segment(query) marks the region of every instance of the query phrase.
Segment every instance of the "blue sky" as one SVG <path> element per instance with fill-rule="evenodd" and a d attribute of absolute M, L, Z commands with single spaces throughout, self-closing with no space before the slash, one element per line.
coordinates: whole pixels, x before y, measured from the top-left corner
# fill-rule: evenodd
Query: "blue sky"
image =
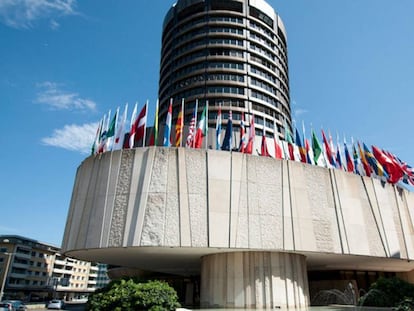
<path fill-rule="evenodd" d="M 136 101 L 141 107 L 148 98 L 152 116 L 157 95 L 162 20 L 174 1 L 158 0 L 93 1 L 89 0 L 1 0 L 0 5 L 0 126 L 2 144 L 0 190 L 1 197 L 0 220 L 0 234 L 17 234 L 60 246 L 61 242 L 77 167 L 88 154 L 98 122 L 104 114 L 128 102 L 131 107 Z M 341 137 L 352 138 L 389 150 L 410 164 L 414 165 L 414 150 L 412 137 L 414 68 L 414 20 L 412 16 L 414 0 L 270 0 L 269 2 L 281 16 L 287 28 L 292 116 L 299 125 L 304 121 L 309 134 L 311 123 L 315 130 L 323 129 Z"/>

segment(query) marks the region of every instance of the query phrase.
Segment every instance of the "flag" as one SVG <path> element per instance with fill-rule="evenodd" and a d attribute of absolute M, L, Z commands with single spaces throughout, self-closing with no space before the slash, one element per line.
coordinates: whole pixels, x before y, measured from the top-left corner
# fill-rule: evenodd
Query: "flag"
<path fill-rule="evenodd" d="M 274 144 L 275 154 L 275 158 L 280 159 L 284 158 L 283 157 L 283 152 L 281 146 L 280 147 L 279 134 L 276 126 L 276 122 L 274 120 Z"/>
<path fill-rule="evenodd" d="M 107 151 L 111 150 L 113 146 L 111 146 L 111 145 L 113 139 L 112 138 L 113 136 L 114 138 L 117 125 L 117 123 L 119 112 L 119 106 L 114 116 L 109 124 L 106 136 L 107 138 L 105 149 Z"/>
<path fill-rule="evenodd" d="M 284 120 L 285 141 L 287 142 L 289 154 L 289 159 L 291 160 L 295 160 L 294 149 L 294 144 L 293 140 L 292 135 L 288 126 L 286 118 Z"/>
<path fill-rule="evenodd" d="M 337 137 L 337 144 L 336 161 L 336 166 L 337 168 L 342 170 L 343 168 L 342 158 L 340 145 L 339 142 L 339 137 Z"/>
<path fill-rule="evenodd" d="M 366 158 L 365 154 L 358 141 L 358 147 L 361 161 L 365 172 L 366 176 L 370 177 L 372 172 L 371 166 L 369 164 Z"/>
<path fill-rule="evenodd" d="M 225 134 L 223 141 L 223 143 L 221 149 L 224 150 L 231 151 L 232 149 L 232 136 L 233 132 L 232 119 L 232 112 L 230 109 L 227 122 Z"/>
<path fill-rule="evenodd" d="M 181 147 L 182 137 L 183 129 L 184 125 L 183 121 L 184 121 L 183 115 L 184 111 L 184 98 L 182 101 L 182 106 L 177 118 L 177 120 L 175 128 L 175 146 L 177 147 Z"/>
<path fill-rule="evenodd" d="M 409 184 L 413 186 L 414 186 L 414 169 L 409 165 L 397 157 L 393 155 L 392 155 L 397 163 L 399 164 L 404 173 L 404 175 L 402 178 L 402 182 L 406 183 L 404 184 Z"/>
<path fill-rule="evenodd" d="M 344 142 L 344 147 L 346 166 L 346 170 L 349 172 L 354 172 L 354 164 L 348 149 L 346 142 Z"/>
<path fill-rule="evenodd" d="M 249 137 L 247 145 L 245 149 L 245 153 L 252 154 L 254 145 L 255 133 L 254 116 L 255 115 L 251 114 L 250 119 Z"/>
<path fill-rule="evenodd" d="M 373 154 L 365 144 L 364 142 L 363 144 L 365 156 L 368 162 L 373 169 L 376 175 L 381 177 L 383 176 L 387 178 L 388 178 L 388 174 L 385 171 L 383 167 L 379 162 L 374 156 Z"/>
<path fill-rule="evenodd" d="M 158 142 L 158 123 L 159 105 L 159 101 L 157 98 L 156 105 L 156 106 L 154 118 L 154 124 L 151 135 L 149 145 L 152 146 L 156 146 Z"/>
<path fill-rule="evenodd" d="M 313 151 L 311 147 L 310 148 L 310 143 L 308 139 L 306 138 L 305 137 L 304 141 L 306 153 L 307 161 L 308 164 L 314 164 L 314 160 Z"/>
<path fill-rule="evenodd" d="M 383 153 L 388 156 L 395 165 L 402 171 L 403 175 L 401 178 L 402 182 L 413 185 L 414 187 L 414 169 L 406 163 L 405 162 L 401 160 L 393 154 L 387 151 L 383 151 Z"/>
<path fill-rule="evenodd" d="M 195 148 L 201 148 L 203 141 L 203 137 L 205 137 L 207 133 L 207 123 L 208 121 L 206 119 L 207 103 L 204 108 L 200 119 L 199 122 L 195 137 Z"/>
<path fill-rule="evenodd" d="M 105 120 L 106 116 L 104 116 L 104 121 L 103 126 L 100 137 L 100 143 L 98 149 L 98 153 L 102 153 L 106 151 L 107 139 L 107 133 L 109 125 L 110 115 L 111 115 L 111 111 L 109 111 L 108 114 L 108 118 L 106 119 Z"/>
<path fill-rule="evenodd" d="M 132 148 L 133 146 L 133 136 L 131 140 L 131 137 L 132 133 L 134 132 L 134 136 L 135 134 L 135 129 L 133 130 L 134 124 L 136 120 L 137 116 L 137 103 L 136 103 L 133 110 L 130 121 L 130 124 L 129 139 L 127 143 L 127 148 Z"/>
<path fill-rule="evenodd" d="M 354 170 L 356 174 L 361 175 L 361 171 L 360 164 L 361 166 L 361 161 L 360 159 L 354 143 L 352 141 L 353 152 Z"/>
<path fill-rule="evenodd" d="M 171 138 L 170 140 L 171 132 L 172 113 L 172 105 L 173 101 L 171 98 L 170 102 L 167 115 L 165 124 L 164 133 L 163 146 L 166 147 L 170 147 L 171 145 Z"/>
<path fill-rule="evenodd" d="M 261 156 L 271 157 L 270 156 L 270 155 L 268 151 L 266 139 L 266 136 L 264 132 L 263 134 L 261 144 Z"/>
<path fill-rule="evenodd" d="M 145 131 L 147 115 L 147 103 L 146 103 L 138 116 L 134 121 L 131 126 L 130 137 L 130 148 L 131 148 L 135 147 L 137 142 L 141 140 L 143 141 L 143 147 L 145 144 Z"/>
<path fill-rule="evenodd" d="M 311 149 L 310 147 L 310 143 L 308 139 L 306 137 L 305 130 L 305 126 L 304 121 L 302 121 L 302 125 L 303 139 L 303 147 L 305 151 L 306 157 L 306 162 L 309 164 L 313 164 L 313 155 L 311 158 L 310 153 Z"/>
<path fill-rule="evenodd" d="M 109 124 L 107 132 L 107 137 L 113 137 L 115 134 L 115 130 L 117 118 L 117 116 L 119 112 L 119 108 L 118 108 L 114 116 Z"/>
<path fill-rule="evenodd" d="M 216 150 L 220 150 L 221 148 L 221 125 L 222 121 L 221 110 L 221 106 L 220 104 L 218 111 L 216 121 Z"/>
<path fill-rule="evenodd" d="M 115 136 L 113 150 L 117 150 L 122 149 L 124 142 L 125 132 L 126 124 L 127 112 L 128 108 L 128 104 L 126 104 L 124 110 L 124 112 L 119 122 L 118 123 Z"/>
<path fill-rule="evenodd" d="M 301 162 L 306 163 L 307 163 L 307 153 L 305 147 L 303 142 L 302 144 L 302 140 L 299 133 L 297 127 L 296 129 L 296 138 L 295 142 L 298 148 L 299 148 L 300 158 Z"/>
<path fill-rule="evenodd" d="M 91 148 L 91 155 L 97 154 L 99 145 L 100 139 L 100 138 L 102 127 L 103 120 L 102 119 L 99 123 L 96 133 L 94 141 Z"/>
<path fill-rule="evenodd" d="M 404 173 L 401 167 L 394 162 L 388 155 L 381 150 L 375 146 L 372 146 L 372 148 L 373 154 L 376 159 L 381 165 L 384 168 L 388 175 L 388 177 L 387 181 L 393 184 L 397 183 L 404 175 Z"/>
<path fill-rule="evenodd" d="M 312 129 L 312 149 L 314 156 L 314 163 L 319 166 L 325 166 L 322 150 L 322 148 L 318 139 L 314 131 Z"/>
<path fill-rule="evenodd" d="M 337 166 L 335 164 L 335 162 L 334 157 L 332 153 L 332 150 L 323 130 L 322 129 L 322 134 L 325 151 L 326 156 L 330 165 L 333 167 Z"/>
<path fill-rule="evenodd" d="M 198 101 L 196 99 L 196 102 L 192 118 L 190 122 L 188 135 L 187 138 L 186 143 L 186 147 L 194 147 L 195 141 L 195 128 L 197 120 Z"/>
<path fill-rule="evenodd" d="M 239 152 L 243 153 L 245 152 L 246 144 L 245 126 L 244 113 L 243 111 L 241 115 L 240 130 L 240 137 Z"/>

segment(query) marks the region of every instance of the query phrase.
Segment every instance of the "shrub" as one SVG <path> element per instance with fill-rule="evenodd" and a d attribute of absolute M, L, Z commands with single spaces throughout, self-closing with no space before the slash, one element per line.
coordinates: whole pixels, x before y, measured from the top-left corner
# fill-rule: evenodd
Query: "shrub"
<path fill-rule="evenodd" d="M 393 309 L 396 311 L 414 311 L 414 302 L 413 298 L 407 298 L 405 299 L 399 303 L 399 305 L 395 308 Z"/>
<path fill-rule="evenodd" d="M 144 283 L 139 283 L 132 279 L 123 279 L 121 280 L 113 281 L 106 287 L 89 296 L 89 299 L 87 305 L 87 310 L 92 311 L 119 311 L 138 310 L 161 311 L 171 311 L 179 307 L 177 292 L 165 282 L 161 281 L 151 281 Z"/>
<path fill-rule="evenodd" d="M 396 307 L 408 297 L 414 297 L 414 285 L 404 281 L 398 278 L 394 277 L 395 278 L 379 278 L 376 282 L 371 285 L 369 291 L 365 295 L 360 298 L 359 304 L 364 306 L 387 307 Z"/>

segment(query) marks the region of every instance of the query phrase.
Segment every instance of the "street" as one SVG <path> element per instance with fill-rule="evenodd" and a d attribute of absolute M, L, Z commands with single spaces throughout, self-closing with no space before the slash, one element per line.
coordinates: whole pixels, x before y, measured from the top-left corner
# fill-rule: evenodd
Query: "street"
<path fill-rule="evenodd" d="M 62 311 L 84 311 L 86 307 L 86 303 L 67 303 Z M 43 306 L 38 308 L 31 308 L 29 305 L 28 307 L 28 311 L 44 311 L 49 310 Z"/>

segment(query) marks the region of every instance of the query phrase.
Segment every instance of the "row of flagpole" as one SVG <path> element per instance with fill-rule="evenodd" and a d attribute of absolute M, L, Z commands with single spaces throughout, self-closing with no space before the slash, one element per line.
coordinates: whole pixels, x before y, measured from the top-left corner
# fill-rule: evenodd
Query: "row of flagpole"
<path fill-rule="evenodd" d="M 311 129 L 311 141 L 306 138 L 304 122 L 302 125 L 302 137 L 295 126 L 295 135 L 292 134 L 285 118 L 284 121 L 284 139 L 280 140 L 275 120 L 273 120 L 273 149 L 270 153 L 266 133 L 266 121 L 263 117 L 263 132 L 260 151 L 256 150 L 258 155 L 296 161 L 329 168 L 335 168 L 365 176 L 376 176 L 394 184 L 401 181 L 407 184 L 414 185 L 414 169 L 391 153 L 372 145 L 372 151 L 363 143 L 352 141 L 352 157 L 345 139 L 343 144 L 345 157 L 344 158 L 338 136 L 336 149 L 333 144 L 331 135 L 327 138 L 323 129 L 321 130 L 323 143 L 321 144 L 315 132 Z M 127 121 L 128 103 L 125 107 L 121 116 L 119 106 L 111 120 L 111 111 L 99 122 L 92 148 L 92 155 L 108 151 L 138 147 L 144 147 L 146 140 L 148 105 L 148 100 L 138 114 L 138 105 L 135 104 L 128 127 Z M 249 154 L 254 154 L 255 130 L 255 115 L 250 112 L 249 133 L 246 133 L 245 114 L 241 114 L 239 133 L 239 145 L 235 146 L 233 139 L 233 129 L 232 110 L 229 111 L 224 138 L 221 138 L 223 123 L 220 104 L 217 111 L 216 122 L 215 149 L 219 150 L 236 151 Z M 198 115 L 199 103 L 197 99 L 189 125 L 185 144 L 186 148 L 201 148 L 203 144 L 203 138 L 208 135 L 208 100 L 205 104 L 199 120 Z M 175 135 L 172 134 L 173 99 L 169 103 L 164 129 L 162 146 L 169 147 L 173 145 L 170 139 L 174 137 L 174 147 L 183 147 L 184 113 L 185 102 L 183 98 L 175 127 Z M 152 146 L 157 145 L 159 128 L 158 120 L 159 108 L 158 100 L 156 104 L 154 123 L 148 145 Z M 208 149 L 208 141 L 204 146 Z"/>

